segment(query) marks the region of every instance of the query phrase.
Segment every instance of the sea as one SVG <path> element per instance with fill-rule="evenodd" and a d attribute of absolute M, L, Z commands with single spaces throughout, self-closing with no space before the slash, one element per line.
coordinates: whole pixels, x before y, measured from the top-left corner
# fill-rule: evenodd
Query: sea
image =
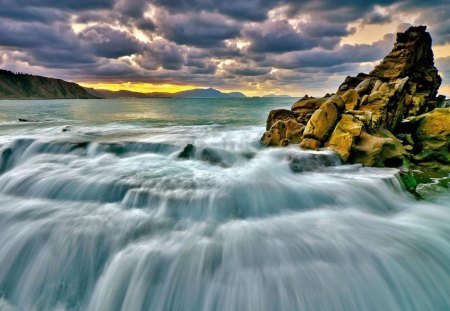
<path fill-rule="evenodd" d="M 419 199 L 404 189 L 397 169 L 368 168 L 342 164 L 336 154 L 326 151 L 304 151 L 295 146 L 284 148 L 262 148 L 259 143 L 269 111 L 276 108 L 289 108 L 295 100 L 290 98 L 196 99 L 165 99 L 54 100 L 0 100 L 0 310 L 82 310 L 129 311 L 148 310 L 237 311 L 292 310 L 335 311 L 388 310 L 450 310 L 450 190 L 437 179 L 419 187 L 426 195 Z"/>

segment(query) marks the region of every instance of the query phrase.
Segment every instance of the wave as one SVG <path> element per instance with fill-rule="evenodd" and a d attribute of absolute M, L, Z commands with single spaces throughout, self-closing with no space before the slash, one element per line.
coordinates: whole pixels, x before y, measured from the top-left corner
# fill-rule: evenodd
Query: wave
<path fill-rule="evenodd" d="M 96 133 L 91 129 L 81 129 L 65 132 L 56 137 L 42 134 L 14 139 L 1 145 L 0 205 L 0 308 L 15 310 L 437 310 L 450 309 L 450 269 L 447 263 L 450 259 L 450 194 L 444 192 L 436 202 L 417 201 L 403 189 L 397 170 L 366 168 L 359 165 L 342 165 L 335 153 L 302 151 L 296 148 L 260 149 L 257 142 L 259 127 L 225 128 L 221 126 L 176 127 L 141 129 L 139 139 L 133 141 L 119 128 Z M 192 147 L 189 156 L 181 156 L 189 143 Z"/>

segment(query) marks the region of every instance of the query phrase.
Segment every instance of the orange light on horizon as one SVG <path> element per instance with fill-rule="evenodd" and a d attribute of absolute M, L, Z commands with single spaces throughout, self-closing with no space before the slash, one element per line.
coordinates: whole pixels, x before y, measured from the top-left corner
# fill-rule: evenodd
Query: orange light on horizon
<path fill-rule="evenodd" d="M 147 83 L 137 82 L 126 82 L 114 83 L 92 82 L 82 82 L 78 84 L 84 87 L 100 90 L 119 91 L 123 90 L 144 93 L 160 92 L 169 93 L 174 93 L 178 92 L 202 87 L 191 85 L 160 84 Z"/>

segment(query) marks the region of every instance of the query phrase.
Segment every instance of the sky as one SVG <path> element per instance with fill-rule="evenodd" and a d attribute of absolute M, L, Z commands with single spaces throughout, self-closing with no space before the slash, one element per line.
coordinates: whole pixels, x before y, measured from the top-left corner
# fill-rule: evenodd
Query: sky
<path fill-rule="evenodd" d="M 443 79 L 441 94 L 450 94 L 450 0 L 407 0 L 401 1 L 381 0 L 377 1 L 359 0 L 336 1 L 332 0 L 55 0 L 0 0 L 0 68 L 64 79 L 99 89 L 118 90 L 122 89 L 144 92 L 173 92 L 200 87 L 213 87 L 223 91 L 240 91 L 250 96 L 270 94 L 288 94 L 293 96 L 318 95 L 335 91 L 346 76 L 369 71 L 392 49 L 396 31 L 403 31 L 410 25 L 427 25 L 432 36 L 436 65 Z"/>

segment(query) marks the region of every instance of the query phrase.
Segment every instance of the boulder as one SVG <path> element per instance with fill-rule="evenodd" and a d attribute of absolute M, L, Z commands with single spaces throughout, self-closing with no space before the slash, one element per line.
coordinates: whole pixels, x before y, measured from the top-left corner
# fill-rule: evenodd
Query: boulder
<path fill-rule="evenodd" d="M 368 78 L 360 82 L 355 88 L 355 90 L 358 94 L 361 97 L 365 95 L 369 95 L 374 87 L 376 79 L 372 78 Z"/>
<path fill-rule="evenodd" d="M 342 95 L 342 99 L 345 104 L 345 110 L 355 110 L 359 108 L 360 97 L 359 96 L 358 92 L 353 89 L 351 89 L 347 91 Z"/>
<path fill-rule="evenodd" d="M 183 159 L 189 159 L 194 157 L 196 151 L 196 147 L 192 144 L 187 144 L 183 149 L 178 155 L 178 158 Z"/>
<path fill-rule="evenodd" d="M 364 130 L 362 130 L 358 138 L 354 142 L 349 159 L 350 162 L 355 163 L 360 163 L 365 166 L 376 167 L 398 167 L 402 165 L 407 153 L 398 139 L 386 129 L 378 129 L 375 134 L 370 134 Z"/>
<path fill-rule="evenodd" d="M 363 123 L 354 116 L 347 114 L 343 114 L 341 120 L 337 124 L 326 146 L 326 149 L 337 152 L 340 158 L 344 162 L 346 162 L 350 155 L 351 151 L 355 138 L 359 137 L 364 126 Z"/>
<path fill-rule="evenodd" d="M 271 127 L 268 131 L 266 131 L 261 139 L 261 143 L 265 146 L 272 146 L 277 147 L 286 146 L 290 144 L 297 144 L 301 142 L 304 129 L 305 125 L 298 123 L 294 118 L 288 118 L 288 119 L 276 121 Z"/>
<path fill-rule="evenodd" d="M 291 109 L 297 116 L 305 116 L 315 111 L 320 108 L 320 106 L 328 100 L 328 98 L 327 97 L 319 98 L 315 98 L 307 97 L 301 99 L 294 104 Z"/>
<path fill-rule="evenodd" d="M 278 109 L 270 111 L 270 112 L 266 122 L 266 131 L 270 129 L 274 123 L 275 123 L 280 120 L 286 120 L 290 118 L 296 119 L 294 118 L 296 118 L 294 114 L 291 110 L 283 109 Z"/>
<path fill-rule="evenodd" d="M 412 134 L 417 155 L 413 156 L 413 160 L 417 162 L 430 161 L 438 161 L 446 164 L 450 164 L 450 108 L 437 108 L 431 112 L 415 117 L 409 119 L 415 128 Z"/>
<path fill-rule="evenodd" d="M 330 135 L 333 130 L 336 123 L 340 115 L 344 111 L 345 105 L 342 99 L 339 95 L 334 95 L 327 100 L 319 109 L 315 111 L 311 118 L 308 122 L 305 128 L 303 135 L 304 138 L 312 138 L 320 142 L 325 142 Z"/>
<path fill-rule="evenodd" d="M 311 138 L 304 138 L 301 142 L 299 146 L 303 149 L 313 150 L 317 150 L 320 148 L 321 144 L 318 140 Z"/>

